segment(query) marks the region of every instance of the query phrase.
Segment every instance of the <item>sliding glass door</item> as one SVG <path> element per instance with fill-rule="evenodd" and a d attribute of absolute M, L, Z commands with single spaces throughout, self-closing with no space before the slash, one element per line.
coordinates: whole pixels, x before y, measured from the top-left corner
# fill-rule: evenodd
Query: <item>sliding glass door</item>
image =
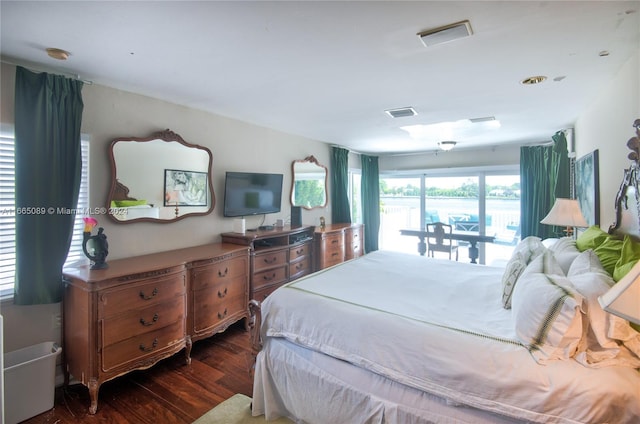
<path fill-rule="evenodd" d="M 418 254 L 418 238 L 400 235 L 400 229 L 423 229 L 427 223 L 439 221 L 452 225 L 455 232 L 466 232 L 496 236 L 496 243 L 480 243 L 479 263 L 502 264 L 508 260 L 519 237 L 520 194 L 519 174 L 515 173 L 497 173 L 487 170 L 473 173 L 421 174 L 409 176 L 405 175 L 380 175 L 381 223 L 379 244 L 381 249 L 400 251 Z M 468 256 L 467 246 L 463 241 L 460 245 L 460 260 L 467 260 Z"/>

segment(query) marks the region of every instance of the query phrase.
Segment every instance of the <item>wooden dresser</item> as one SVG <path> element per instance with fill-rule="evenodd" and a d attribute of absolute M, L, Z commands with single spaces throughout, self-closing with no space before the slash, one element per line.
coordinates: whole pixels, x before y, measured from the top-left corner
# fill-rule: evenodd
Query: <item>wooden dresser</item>
<path fill-rule="evenodd" d="M 323 229 L 316 227 L 314 233 L 314 272 L 363 255 L 364 253 L 364 224 L 329 224 Z"/>
<path fill-rule="evenodd" d="M 248 318 L 249 248 L 231 244 L 212 244 L 201 246 L 111 261 L 107 270 L 90 270 L 88 266 L 63 270 L 66 281 L 63 306 L 64 316 L 64 356 L 66 380 L 71 376 L 89 388 L 91 402 L 89 413 L 96 414 L 99 388 L 102 383 L 136 369 L 145 369 L 185 348 L 186 363 L 190 363 L 191 342 L 225 330 L 231 324 L 243 318 Z"/>
<path fill-rule="evenodd" d="M 250 279 L 250 298 L 255 300 L 262 301 L 272 292 L 285 283 L 301 277 L 312 272 L 313 268 L 312 262 L 313 226 L 302 226 L 293 228 L 288 226 L 269 230 L 248 231 L 244 233 L 222 233 L 222 239 L 223 243 L 234 243 L 250 247 L 251 252 Z"/>

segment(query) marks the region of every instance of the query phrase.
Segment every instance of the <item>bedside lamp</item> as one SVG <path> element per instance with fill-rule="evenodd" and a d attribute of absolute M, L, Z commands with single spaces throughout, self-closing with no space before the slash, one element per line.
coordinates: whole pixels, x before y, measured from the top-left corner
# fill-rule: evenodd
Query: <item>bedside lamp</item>
<path fill-rule="evenodd" d="M 551 210 L 540 223 L 548 225 L 561 226 L 566 226 L 565 232 L 567 236 L 573 236 L 573 227 L 589 227 L 581 211 L 577 200 L 573 199 L 557 198 Z"/>
<path fill-rule="evenodd" d="M 598 297 L 598 301 L 604 310 L 636 324 L 640 324 L 640 261 L 638 261 L 634 267 L 608 291 L 604 294 Z"/>

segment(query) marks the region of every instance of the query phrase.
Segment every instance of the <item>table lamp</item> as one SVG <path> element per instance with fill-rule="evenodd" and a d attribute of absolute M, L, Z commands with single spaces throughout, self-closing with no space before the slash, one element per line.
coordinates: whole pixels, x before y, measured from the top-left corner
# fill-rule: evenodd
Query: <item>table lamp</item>
<path fill-rule="evenodd" d="M 584 228 L 589 226 L 584 217 L 581 211 L 577 200 L 575 199 L 557 198 L 551 210 L 539 223 L 550 225 L 559 226 L 563 226 L 567 227 L 564 231 L 567 236 L 572 236 L 574 231 L 573 227 L 580 227 Z"/>
<path fill-rule="evenodd" d="M 604 294 L 598 297 L 598 301 L 604 310 L 636 324 L 640 324 L 640 261 L 638 261 L 634 267 L 610 289 Z"/>

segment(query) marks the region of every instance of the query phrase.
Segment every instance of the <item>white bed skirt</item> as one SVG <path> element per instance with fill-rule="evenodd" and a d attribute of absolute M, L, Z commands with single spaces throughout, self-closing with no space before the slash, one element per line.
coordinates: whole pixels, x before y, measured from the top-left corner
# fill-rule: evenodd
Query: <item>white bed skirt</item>
<path fill-rule="evenodd" d="M 297 423 L 318 424 L 369 424 L 388 423 L 407 424 L 430 423 L 490 423 L 495 424 L 520 422 L 512 418 L 500 416 L 465 406 L 452 404 L 443 399 L 390 380 L 348 363 L 317 352 L 305 349 L 284 339 L 268 338 L 257 358 L 253 392 L 253 416 L 264 414 L 267 420 L 285 416 Z"/>

